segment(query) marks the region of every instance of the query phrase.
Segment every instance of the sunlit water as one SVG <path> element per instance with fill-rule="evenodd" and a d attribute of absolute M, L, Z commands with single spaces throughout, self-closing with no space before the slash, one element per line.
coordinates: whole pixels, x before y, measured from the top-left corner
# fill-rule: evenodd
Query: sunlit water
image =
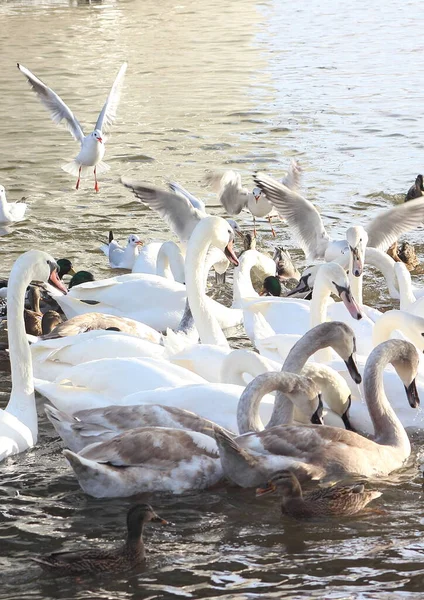
<path fill-rule="evenodd" d="M 419 22 L 420 2 L 367 1 L 283 3 L 278 0 L 225 2 L 150 0 L 92 2 L 23 0 L 0 3 L 0 83 L 0 181 L 7 189 L 9 201 L 25 197 L 29 205 L 27 221 L 1 231 L 1 275 L 6 276 L 19 253 L 35 247 L 72 260 L 77 268 L 91 269 L 98 279 L 110 272 L 97 246 L 111 228 L 119 240 L 136 231 L 146 240 L 172 237 L 155 215 L 138 204 L 118 181 L 122 174 L 161 184 L 173 178 L 206 200 L 213 214 L 223 214 L 211 192 L 201 183 L 207 168 L 238 168 L 248 186 L 252 173 L 259 169 L 280 177 L 294 156 L 304 167 L 304 193 L 319 206 L 330 229 L 336 237 L 347 223 L 363 223 L 384 207 L 400 202 L 422 166 L 422 79 L 424 55 Z M 95 500 L 83 494 L 61 453 L 61 445 L 44 417 L 40 400 L 40 437 L 38 447 L 1 465 L 0 512 L 0 598 L 240 598 L 394 598 L 422 592 L 424 578 L 422 485 L 415 456 L 403 472 L 377 484 L 384 494 L 375 504 L 381 511 L 341 520 L 298 524 L 281 518 L 277 498 L 255 499 L 253 491 L 228 488 L 179 497 L 144 496 L 171 524 L 167 527 L 151 527 L 145 535 L 150 554 L 145 568 L 128 575 L 56 580 L 43 576 L 29 558 L 40 553 L 93 544 L 106 546 L 122 538 L 126 511 L 132 500 Z M 63 128 L 56 129 L 16 68 L 18 60 L 55 89 L 74 111 L 87 132 L 92 127 L 122 61 L 129 64 L 118 120 L 108 143 L 105 159 L 112 169 L 100 179 L 100 194 L 93 193 L 93 180 L 86 179 L 77 193 L 74 180 L 59 168 L 77 154 L 77 145 Z M 378 278 L 378 286 L 366 287 L 368 302 L 381 306 L 393 306 Z M 259 224 L 262 246 L 273 248 L 267 223 Z M 278 240 L 293 248 L 287 228 L 278 224 Z M 3 374 L 0 387 L 5 401 L 11 383 Z M 239 219 L 244 230 L 253 227 L 248 213 Z M 420 232 L 407 238 L 420 244 Z"/>

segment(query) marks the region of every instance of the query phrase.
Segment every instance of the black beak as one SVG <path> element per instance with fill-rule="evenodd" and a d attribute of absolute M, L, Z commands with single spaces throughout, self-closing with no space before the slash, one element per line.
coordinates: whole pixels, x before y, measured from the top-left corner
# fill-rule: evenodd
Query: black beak
<path fill-rule="evenodd" d="M 319 402 L 318 407 L 314 414 L 312 415 L 311 419 L 311 423 L 313 424 L 322 425 L 324 424 L 322 416 L 323 412 L 323 405 L 321 397 L 321 394 L 318 395 Z"/>
<path fill-rule="evenodd" d="M 407 397 L 409 403 L 412 408 L 417 408 L 420 404 L 420 400 L 419 398 L 415 380 L 415 378 L 408 387 L 405 386 L 406 393 Z"/>
<path fill-rule="evenodd" d="M 293 295 L 297 293 L 300 293 L 310 291 L 311 289 L 308 284 L 309 274 L 308 276 L 302 277 L 300 279 L 298 285 L 294 288 L 288 293 L 287 293 L 285 297 L 288 297 Z"/>
<path fill-rule="evenodd" d="M 352 354 L 351 356 L 347 359 L 349 360 L 344 361 L 347 367 L 349 373 L 354 382 L 358 384 L 361 383 L 362 379 L 361 375 L 358 370 L 358 368 Z"/>
<path fill-rule="evenodd" d="M 349 411 L 351 406 L 351 402 L 352 402 L 351 396 L 349 396 L 348 405 L 347 409 L 346 410 L 341 417 L 343 422 L 345 426 L 345 429 L 351 431 L 356 432 L 356 430 L 351 424 L 349 418 Z"/>

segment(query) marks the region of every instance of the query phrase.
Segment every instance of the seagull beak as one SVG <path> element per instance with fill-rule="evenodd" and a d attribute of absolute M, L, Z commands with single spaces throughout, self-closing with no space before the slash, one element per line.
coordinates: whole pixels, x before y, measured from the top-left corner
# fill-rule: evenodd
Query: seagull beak
<path fill-rule="evenodd" d="M 57 270 L 56 269 L 51 272 L 49 279 L 49 283 L 50 283 L 65 294 L 67 294 L 67 290 L 66 288 L 61 281 L 58 276 Z"/>
<path fill-rule="evenodd" d="M 233 246 L 233 242 L 231 239 L 225 248 L 224 252 L 229 261 L 234 265 L 236 266 L 240 265 L 237 257 L 234 252 Z"/>
<path fill-rule="evenodd" d="M 237 235 L 241 238 L 244 239 L 244 235 L 242 231 L 240 230 L 234 230 L 236 235 Z"/>
<path fill-rule="evenodd" d="M 142 241 L 137 241 L 136 244 L 138 246 L 143 246 L 144 244 L 144 242 Z"/>
<path fill-rule="evenodd" d="M 98 137 L 97 140 L 100 144 L 101 143 L 103 142 L 103 139 L 100 137 Z"/>

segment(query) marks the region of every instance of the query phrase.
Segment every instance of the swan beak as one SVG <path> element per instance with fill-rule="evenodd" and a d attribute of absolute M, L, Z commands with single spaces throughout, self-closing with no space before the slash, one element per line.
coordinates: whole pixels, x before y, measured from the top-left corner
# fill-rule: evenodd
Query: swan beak
<path fill-rule="evenodd" d="M 236 266 L 240 265 L 237 257 L 234 252 L 233 245 L 233 240 L 230 240 L 224 250 L 224 252 L 229 261 L 234 265 Z"/>
<path fill-rule="evenodd" d="M 298 285 L 285 295 L 287 296 L 285 297 L 289 297 L 297 293 L 301 293 L 309 291 L 311 289 L 308 284 L 308 276 L 304 277 L 300 277 Z"/>
<path fill-rule="evenodd" d="M 359 306 L 353 297 L 350 288 L 340 288 L 340 286 L 336 286 L 340 297 L 350 314 L 356 321 L 362 319 L 362 314 Z"/>
<path fill-rule="evenodd" d="M 420 400 L 419 398 L 415 380 L 415 378 L 410 385 L 405 387 L 407 398 L 409 403 L 412 408 L 417 408 L 420 404 Z"/>
<path fill-rule="evenodd" d="M 353 258 L 352 268 L 352 272 L 355 277 L 359 277 L 362 275 L 363 271 L 363 261 L 361 257 L 359 249 L 357 247 L 355 248 L 350 248 Z"/>
<path fill-rule="evenodd" d="M 151 521 L 159 523 L 163 525 L 168 525 L 168 521 L 167 521 L 158 515 L 156 513 L 155 515 L 151 520 Z"/>
<path fill-rule="evenodd" d="M 314 413 L 311 418 L 311 423 L 317 425 L 324 425 L 323 416 L 322 418 L 323 410 L 323 403 L 321 398 L 321 394 L 318 395 L 318 400 L 319 400 L 317 409 Z"/>
<path fill-rule="evenodd" d="M 274 493 L 276 490 L 276 485 L 271 482 L 268 482 L 267 484 L 262 487 L 258 487 L 256 490 L 256 497 L 262 496 L 267 494 Z"/>
<path fill-rule="evenodd" d="M 58 276 L 57 269 L 54 269 L 50 274 L 49 281 L 52 285 L 61 291 L 65 294 L 67 294 L 67 290 L 63 283 L 61 281 Z"/>
<path fill-rule="evenodd" d="M 360 374 L 356 363 L 352 353 L 346 361 L 344 361 L 347 367 L 349 374 L 355 383 L 360 384 L 362 380 L 361 374 Z"/>

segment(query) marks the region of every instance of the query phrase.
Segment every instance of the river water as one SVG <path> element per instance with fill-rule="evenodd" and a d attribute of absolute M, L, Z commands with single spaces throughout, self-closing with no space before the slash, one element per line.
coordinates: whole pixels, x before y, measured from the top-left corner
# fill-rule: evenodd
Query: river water
<path fill-rule="evenodd" d="M 423 111 L 421 78 L 424 71 L 424 42 L 420 37 L 421 2 L 347 0 L 343 3 L 326 0 L 291 3 L 279 1 L 127 0 L 82 1 L 76 0 L 4 0 L 0 4 L 1 39 L 0 44 L 0 180 L 12 201 L 25 197 L 29 205 L 27 221 L 0 231 L 0 275 L 6 276 L 18 254 L 31 248 L 42 248 L 56 257 L 69 257 L 78 269 L 89 269 L 99 278 L 110 272 L 97 246 L 111 228 L 119 240 L 136 231 L 146 240 L 172 238 L 158 217 L 138 204 L 119 182 L 121 174 L 161 184 L 173 178 L 206 200 L 212 213 L 223 214 L 213 195 L 202 183 L 206 168 L 236 168 L 248 186 L 252 172 L 259 169 L 280 177 L 293 156 L 303 164 L 305 194 L 318 205 L 333 234 L 341 233 L 347 223 L 363 223 L 382 208 L 398 203 L 421 169 Z M 44 416 L 40 399 L 40 438 L 37 447 L 0 465 L 0 599 L 113 598 L 126 599 L 217 598 L 240 599 L 265 598 L 408 598 L 424 592 L 422 481 L 417 468 L 420 442 L 414 444 L 415 454 L 403 471 L 377 484 L 383 495 L 375 504 L 381 511 L 341 520 L 299 524 L 280 518 L 277 498 L 255 499 L 253 492 L 230 487 L 180 497 L 143 495 L 171 524 L 167 527 L 151 527 L 146 534 L 149 557 L 146 567 L 135 573 L 91 578 L 52 579 L 41 575 L 28 558 L 41 553 L 92 544 L 106 546 L 120 539 L 130 500 L 95 500 L 82 493 L 61 453 L 61 445 Z M 112 169 L 100 178 L 100 193 L 95 195 L 91 179 L 83 180 L 82 189 L 75 191 L 75 181 L 59 167 L 76 155 L 77 147 L 67 132 L 54 126 L 16 68 L 16 61 L 28 67 L 65 99 L 88 132 L 93 125 L 119 67 L 126 60 L 129 65 L 117 120 L 104 156 Z M 392 306 L 376 275 L 365 287 L 368 301 L 379 306 Z M 259 224 L 262 245 L 274 245 L 266 223 Z M 288 231 L 282 224 L 277 226 L 278 240 L 293 248 Z M 2 373 L 1 400 L 6 402 L 11 381 Z M 422 256 L 419 232 L 409 236 Z M 252 228 L 248 214 L 241 217 L 242 229 Z"/>

